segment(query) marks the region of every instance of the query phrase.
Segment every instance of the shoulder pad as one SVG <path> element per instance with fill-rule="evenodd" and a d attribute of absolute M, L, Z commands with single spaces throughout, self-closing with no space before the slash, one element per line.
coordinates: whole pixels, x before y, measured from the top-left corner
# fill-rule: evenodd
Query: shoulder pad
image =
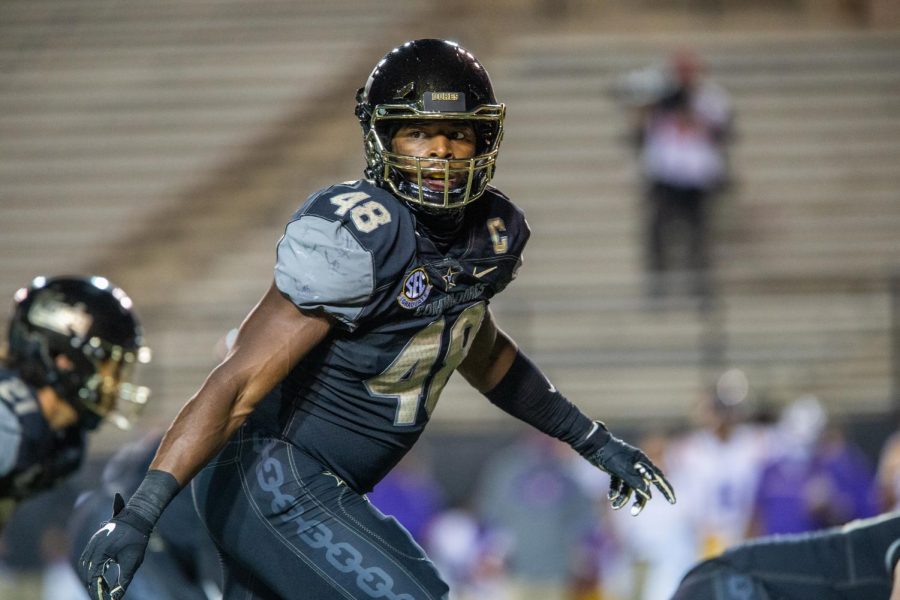
<path fill-rule="evenodd" d="M 399 275 L 415 248 L 412 219 L 407 209 L 392 195 L 366 181 L 358 181 L 331 186 L 312 195 L 294 215 L 278 244 L 275 272 L 276 286 L 301 308 L 324 311 L 352 331 L 376 290 Z"/>

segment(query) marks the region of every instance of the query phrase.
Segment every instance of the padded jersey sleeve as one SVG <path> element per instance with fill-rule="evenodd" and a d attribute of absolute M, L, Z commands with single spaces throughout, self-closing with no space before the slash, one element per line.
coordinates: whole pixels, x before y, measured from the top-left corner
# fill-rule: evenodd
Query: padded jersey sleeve
<path fill-rule="evenodd" d="M 302 214 L 287 225 L 284 235 L 278 243 L 275 271 L 275 282 L 280 291 L 285 294 L 300 308 L 325 312 L 348 330 L 355 329 L 359 318 L 374 291 L 375 283 L 373 256 L 340 221 L 329 220 L 314 214 Z"/>
<path fill-rule="evenodd" d="M 9 406 L 4 402 L 0 401 L 0 478 L 12 471 L 16 464 L 18 458 L 20 445 L 22 438 L 22 429 L 20 421 Z"/>
<path fill-rule="evenodd" d="M 278 244 L 275 272 L 276 286 L 302 309 L 320 311 L 330 315 L 342 329 L 353 331 L 365 320 L 378 317 L 379 311 L 392 304 L 391 291 L 415 254 L 415 240 L 411 215 L 396 198 L 365 180 L 334 185 L 314 193 L 293 216 Z"/>

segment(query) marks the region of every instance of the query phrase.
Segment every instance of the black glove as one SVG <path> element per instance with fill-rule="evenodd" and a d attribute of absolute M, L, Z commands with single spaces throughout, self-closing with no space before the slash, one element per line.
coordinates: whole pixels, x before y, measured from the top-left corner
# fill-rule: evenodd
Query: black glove
<path fill-rule="evenodd" d="M 673 489 L 662 473 L 642 451 L 613 436 L 602 422 L 594 421 L 594 427 L 584 440 L 574 445 L 575 449 L 593 465 L 609 474 L 611 478 L 608 497 L 613 509 L 618 510 L 626 504 L 634 492 L 635 500 L 630 513 L 635 516 L 640 513 L 651 498 L 650 484 L 654 484 L 670 504 L 677 502 Z"/>
<path fill-rule="evenodd" d="M 125 506 L 122 496 L 116 492 L 113 507 L 113 517 L 92 536 L 80 558 L 78 566 L 79 577 L 87 584 L 90 600 L 120 600 L 124 595 L 126 590 L 143 559 L 153 524 Z"/>

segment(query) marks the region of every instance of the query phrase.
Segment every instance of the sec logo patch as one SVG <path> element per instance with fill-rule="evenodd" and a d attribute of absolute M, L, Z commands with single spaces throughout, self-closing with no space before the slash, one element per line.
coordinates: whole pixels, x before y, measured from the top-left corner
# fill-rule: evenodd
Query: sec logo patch
<path fill-rule="evenodd" d="M 432 288 L 427 274 L 423 268 L 418 268 L 409 273 L 403 283 L 402 289 L 400 294 L 397 298 L 398 303 L 403 307 L 407 309 L 415 308 L 421 305 L 427 300 Z"/>

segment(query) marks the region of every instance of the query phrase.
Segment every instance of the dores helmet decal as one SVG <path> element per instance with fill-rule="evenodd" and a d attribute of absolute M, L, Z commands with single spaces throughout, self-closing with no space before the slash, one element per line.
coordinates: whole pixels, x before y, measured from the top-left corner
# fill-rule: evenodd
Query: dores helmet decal
<path fill-rule="evenodd" d="M 403 307 L 409 309 L 415 308 L 423 304 L 427 299 L 433 287 L 430 282 L 425 269 L 420 267 L 410 272 L 404 280 L 401 292 L 397 299 L 398 303 Z"/>

